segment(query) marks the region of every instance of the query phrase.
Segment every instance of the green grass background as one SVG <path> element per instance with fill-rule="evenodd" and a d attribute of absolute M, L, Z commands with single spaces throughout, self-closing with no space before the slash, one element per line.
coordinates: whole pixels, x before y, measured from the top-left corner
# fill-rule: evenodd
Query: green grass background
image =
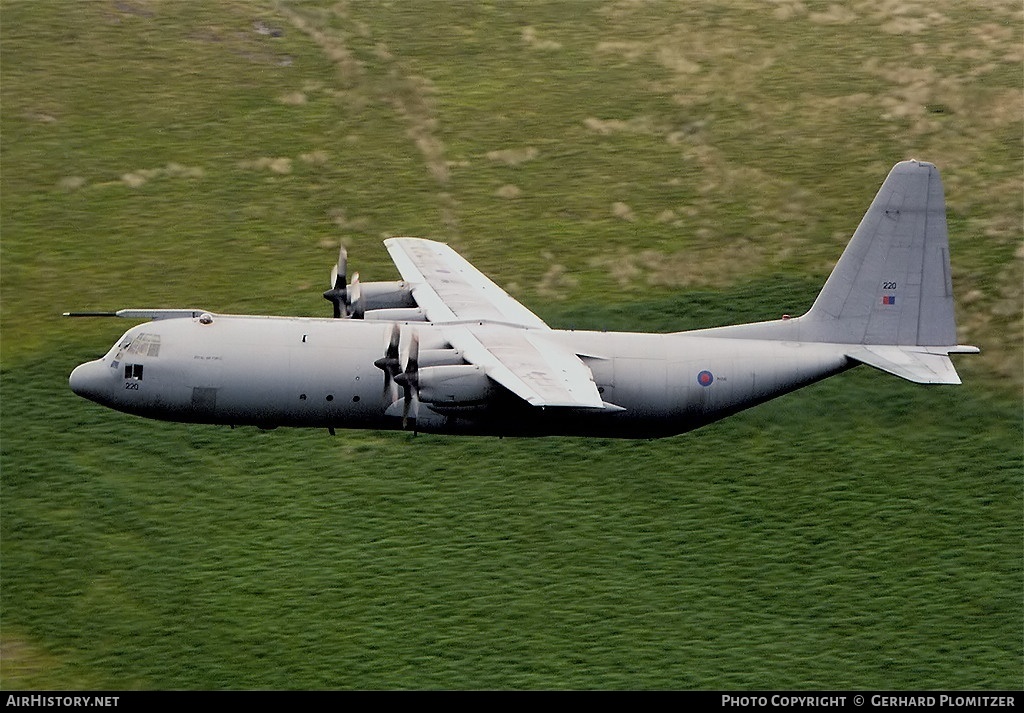
<path fill-rule="evenodd" d="M 317 3 L 9 2 L 0 7 L 0 585 L 0 684 L 4 688 L 866 688 L 1018 688 L 1024 683 L 1021 369 L 1022 211 L 1021 13 L 1018 3 L 616 2 Z M 983 356 L 957 360 L 964 387 L 924 388 L 863 368 L 694 433 L 660 441 L 461 439 L 391 433 L 234 430 L 143 421 L 102 409 L 71 394 L 65 380 L 74 365 L 103 353 L 127 324 L 59 319 L 61 310 L 180 306 L 253 313 L 327 315 L 321 293 L 341 240 L 364 280 L 396 276 L 379 241 L 394 234 L 445 239 L 554 326 L 673 331 L 800 312 L 808 306 L 892 163 L 912 155 L 939 164 L 946 187 L 961 341 L 982 346 Z"/>

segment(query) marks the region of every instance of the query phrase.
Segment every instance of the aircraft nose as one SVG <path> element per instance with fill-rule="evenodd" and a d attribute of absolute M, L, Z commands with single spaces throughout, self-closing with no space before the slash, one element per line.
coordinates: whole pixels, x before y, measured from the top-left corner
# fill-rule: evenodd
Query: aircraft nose
<path fill-rule="evenodd" d="M 92 361 L 80 365 L 73 370 L 69 378 L 69 386 L 75 394 L 94 401 L 101 402 L 108 399 L 111 386 L 110 369 L 100 361 Z"/>

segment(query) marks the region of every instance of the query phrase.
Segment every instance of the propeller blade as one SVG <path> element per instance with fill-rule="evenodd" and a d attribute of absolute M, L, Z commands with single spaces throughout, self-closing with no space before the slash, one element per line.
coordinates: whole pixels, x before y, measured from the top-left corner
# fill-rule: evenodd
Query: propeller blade
<path fill-rule="evenodd" d="M 384 382 L 382 398 L 387 406 L 395 400 L 393 392 L 393 382 L 401 371 L 401 365 L 399 348 L 401 335 L 401 330 L 398 323 L 394 323 L 389 343 L 383 357 L 375 361 L 374 365 L 384 371 Z"/>
<path fill-rule="evenodd" d="M 403 430 L 407 430 L 408 424 L 408 417 L 410 408 L 411 398 L 407 396 L 403 403 L 403 407 L 402 426 Z"/>
<path fill-rule="evenodd" d="M 338 261 L 332 270 L 331 282 L 333 289 L 341 289 L 346 286 L 347 272 L 347 250 L 343 242 L 340 246 Z"/>
<path fill-rule="evenodd" d="M 338 262 L 332 267 L 331 276 L 331 287 L 322 296 L 333 304 L 333 317 L 337 319 L 347 315 L 350 299 L 346 288 L 347 276 L 347 251 L 343 243 L 340 247 Z"/>
<path fill-rule="evenodd" d="M 402 430 L 407 429 L 410 411 L 413 404 L 414 395 L 418 398 L 418 359 L 419 343 L 417 334 L 414 330 L 411 334 L 405 369 L 402 373 L 395 377 L 395 381 L 403 387 L 404 394 Z M 416 419 L 417 413 L 413 412 L 412 419 Z"/>
<path fill-rule="evenodd" d="M 350 284 L 347 290 L 348 304 L 348 316 L 357 319 L 362 319 L 365 313 L 365 302 L 363 298 L 361 286 L 359 282 L 359 273 L 354 273 Z"/>
<path fill-rule="evenodd" d="M 399 350 L 401 331 L 399 324 L 396 321 L 393 325 L 391 337 L 386 353 L 387 357 L 394 360 L 396 365 L 400 365 L 400 357 Z"/>
<path fill-rule="evenodd" d="M 414 381 L 418 387 L 418 359 L 419 345 L 418 334 L 415 330 L 411 332 L 410 343 L 406 362 L 405 371 L 413 376 Z"/>

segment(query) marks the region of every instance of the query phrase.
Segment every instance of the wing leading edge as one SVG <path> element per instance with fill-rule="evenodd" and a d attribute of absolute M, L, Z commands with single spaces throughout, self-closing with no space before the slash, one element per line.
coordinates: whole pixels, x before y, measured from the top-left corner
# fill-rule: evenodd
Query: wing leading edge
<path fill-rule="evenodd" d="M 533 406 L 615 410 L 619 408 L 603 402 L 589 369 L 577 355 L 544 336 L 551 330 L 546 323 L 509 295 L 446 244 L 418 238 L 391 238 L 385 244 L 404 280 L 411 285 L 413 297 L 430 322 L 441 327 L 446 339 L 470 362 L 483 368 L 489 377 Z"/>

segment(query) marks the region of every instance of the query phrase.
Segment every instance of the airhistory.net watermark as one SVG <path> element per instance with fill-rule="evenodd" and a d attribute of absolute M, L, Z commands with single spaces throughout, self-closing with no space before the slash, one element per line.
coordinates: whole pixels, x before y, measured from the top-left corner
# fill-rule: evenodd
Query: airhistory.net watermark
<path fill-rule="evenodd" d="M 117 707 L 120 696 L 102 696 L 98 695 L 82 696 L 70 696 L 34 694 L 30 695 L 20 694 L 10 694 L 5 697 L 4 706 L 27 707 Z"/>

